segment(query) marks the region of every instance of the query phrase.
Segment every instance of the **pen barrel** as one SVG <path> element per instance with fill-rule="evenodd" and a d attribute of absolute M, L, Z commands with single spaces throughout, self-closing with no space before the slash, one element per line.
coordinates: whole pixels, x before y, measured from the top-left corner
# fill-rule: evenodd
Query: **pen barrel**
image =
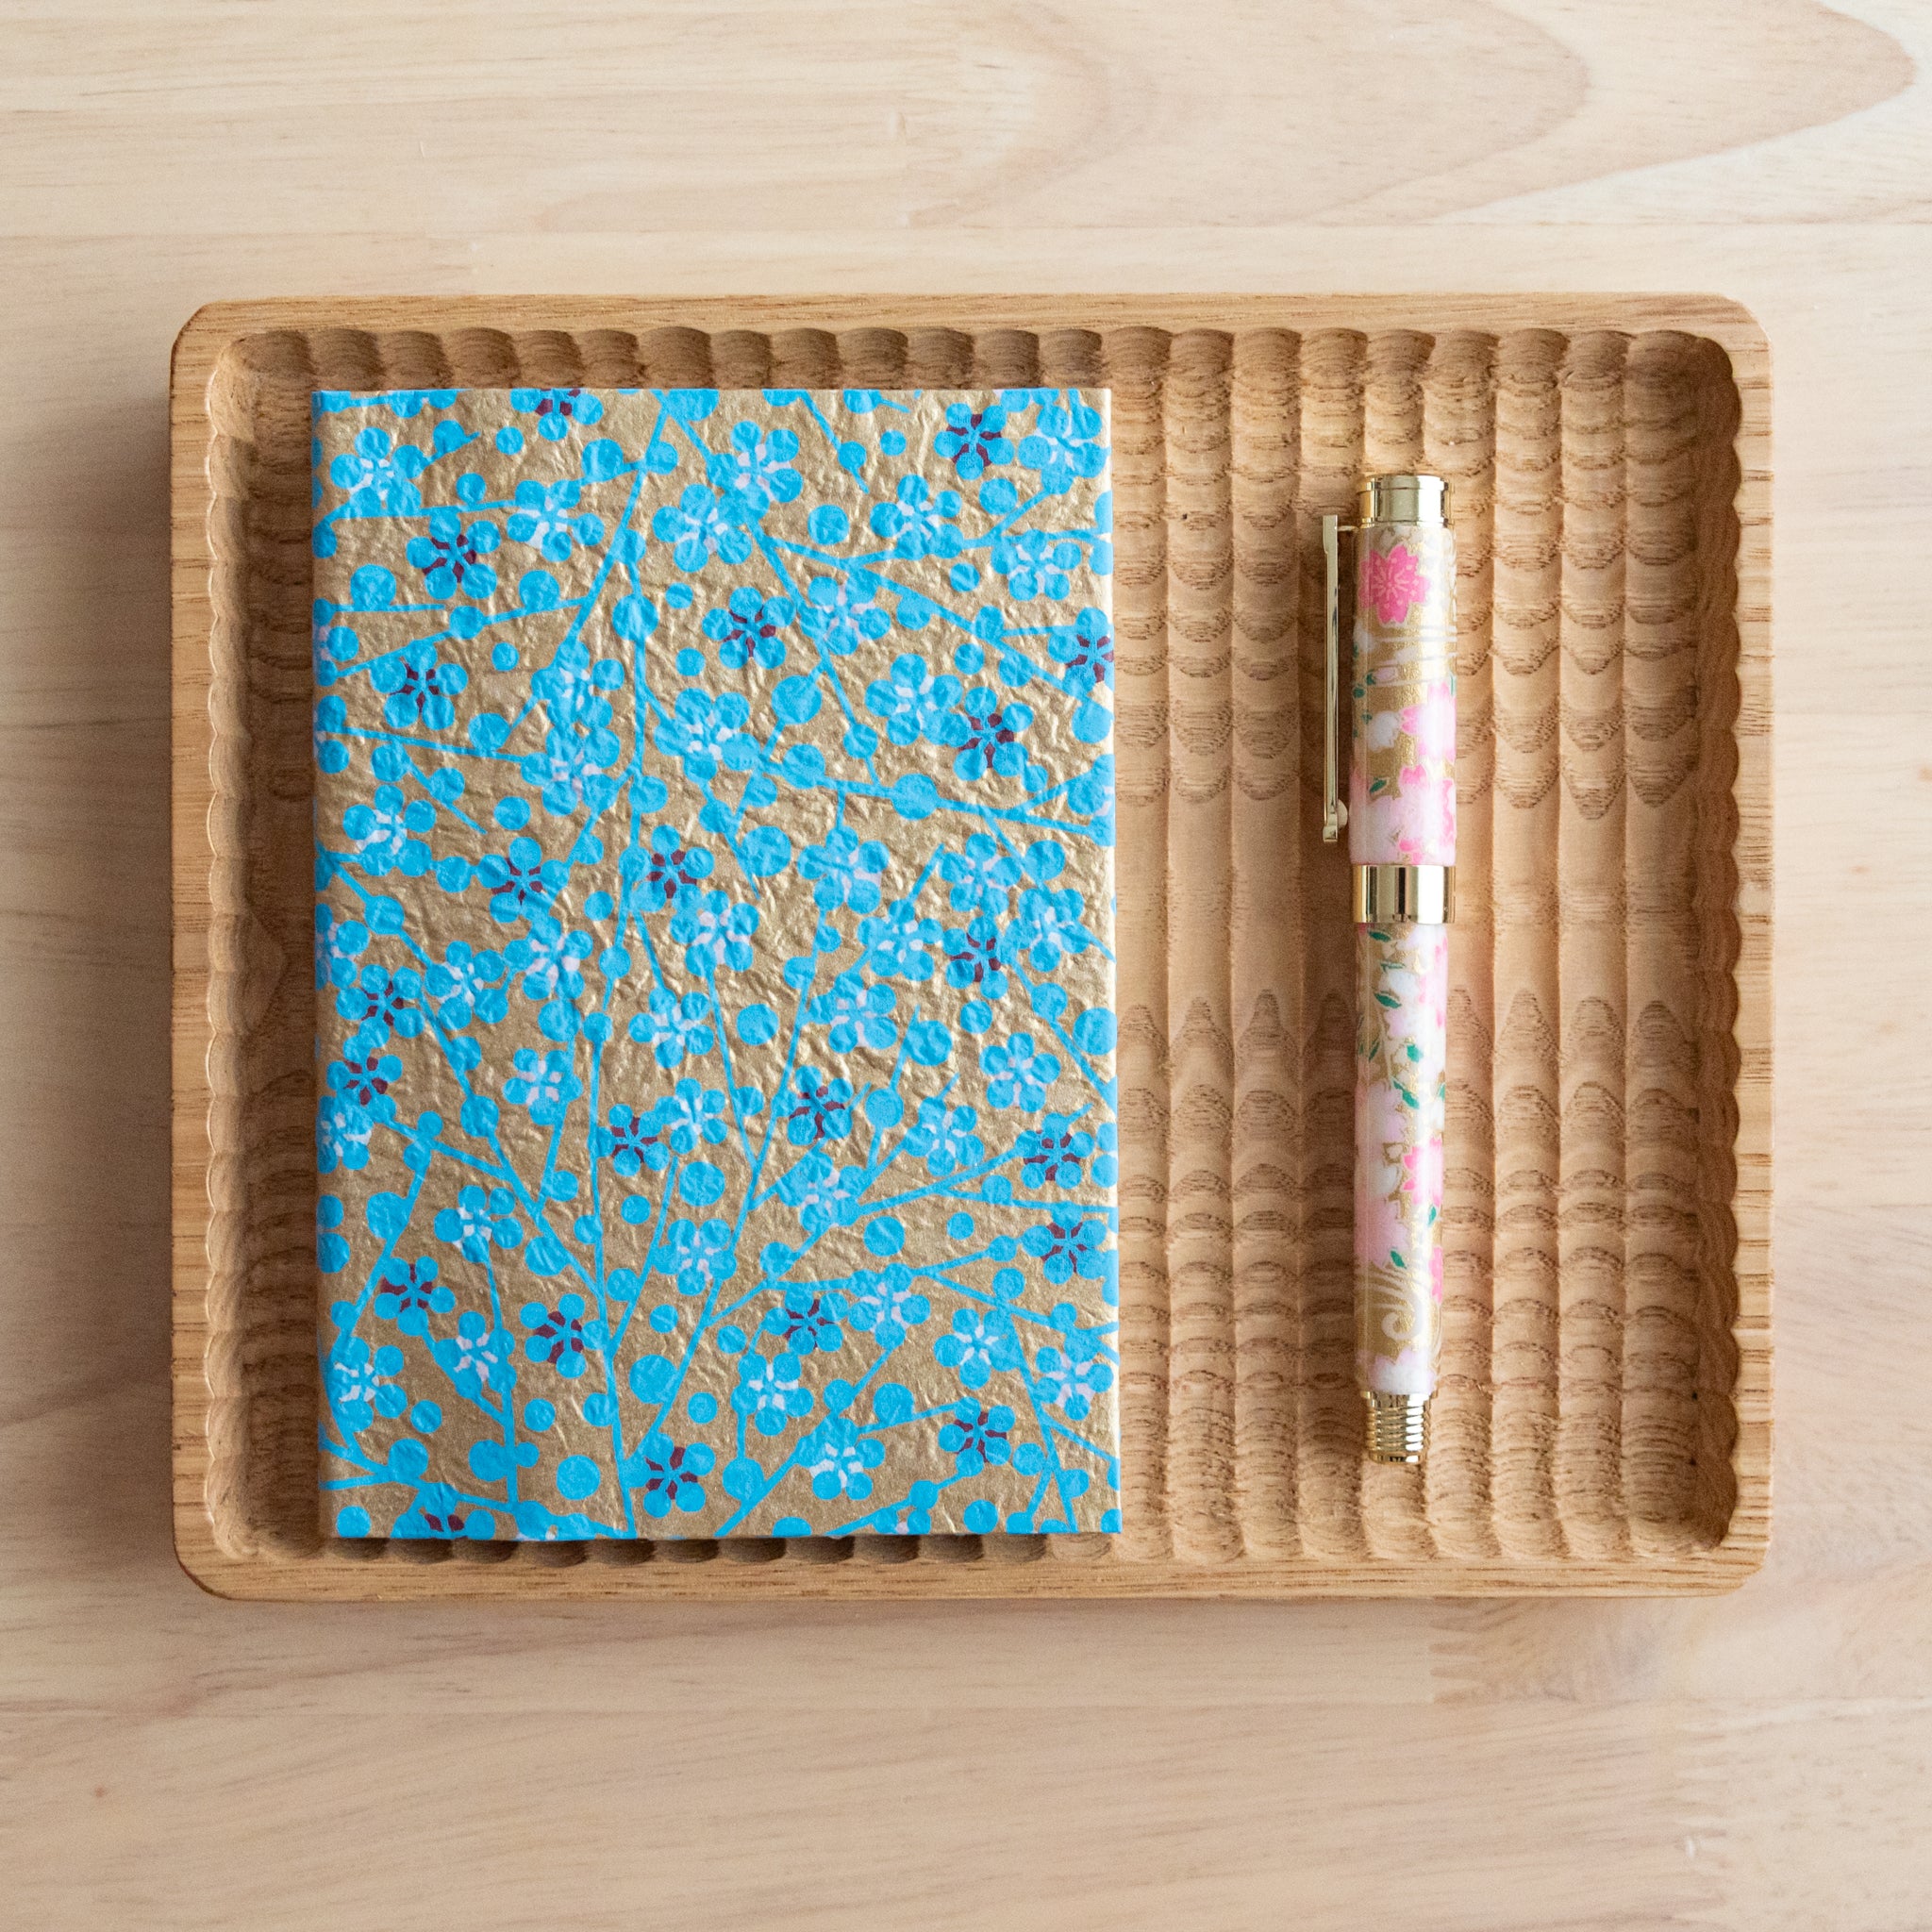
<path fill-rule="evenodd" d="M 1448 913 L 1456 841 L 1453 538 L 1441 515 L 1443 487 L 1434 478 L 1378 478 L 1367 488 L 1357 537 L 1352 655 L 1348 825 L 1356 889 L 1357 989 L 1355 1238 L 1357 1376 L 1369 1407 L 1369 1454 L 1377 1460 L 1419 1462 L 1425 1444 L 1426 1404 L 1435 1391 L 1441 1342 L 1442 1175 L 1446 1098 Z M 1416 485 L 1434 488 L 1411 516 L 1374 515 L 1379 499 L 1416 508 Z"/>
<path fill-rule="evenodd" d="M 1440 1350 L 1442 1255 L 1441 1241 L 1446 1092 L 1446 1008 L 1448 990 L 1448 928 L 1443 924 L 1394 924 L 1357 927 L 1357 1012 L 1356 1069 L 1355 1258 L 1357 1376 L 1364 1394 L 1426 1401 L 1435 1391 Z"/>

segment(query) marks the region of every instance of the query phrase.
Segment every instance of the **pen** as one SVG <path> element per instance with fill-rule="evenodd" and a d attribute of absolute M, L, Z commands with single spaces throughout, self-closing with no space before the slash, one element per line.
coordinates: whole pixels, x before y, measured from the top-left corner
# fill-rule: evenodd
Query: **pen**
<path fill-rule="evenodd" d="M 1446 1088 L 1448 953 L 1456 841 L 1454 556 L 1445 481 L 1430 475 L 1372 476 L 1360 491 L 1357 523 L 1323 518 L 1327 600 L 1324 840 L 1333 842 L 1347 825 L 1357 964 L 1354 1271 L 1357 1382 L 1366 1403 L 1366 1451 L 1372 1461 L 1418 1464 L 1424 1458 L 1440 1350 L 1442 1260 L 1441 1242 Z M 1355 534 L 1346 805 L 1338 783 L 1341 534 Z"/>

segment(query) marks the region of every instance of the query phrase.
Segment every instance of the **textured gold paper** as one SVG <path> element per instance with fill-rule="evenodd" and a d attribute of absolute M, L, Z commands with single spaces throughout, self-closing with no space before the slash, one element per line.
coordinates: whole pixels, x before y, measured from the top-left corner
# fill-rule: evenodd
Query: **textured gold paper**
<path fill-rule="evenodd" d="M 318 939 L 324 1520 L 343 1535 L 563 1537 L 1117 1527 L 1110 532 L 1105 393 L 503 391 L 315 397 Z"/>

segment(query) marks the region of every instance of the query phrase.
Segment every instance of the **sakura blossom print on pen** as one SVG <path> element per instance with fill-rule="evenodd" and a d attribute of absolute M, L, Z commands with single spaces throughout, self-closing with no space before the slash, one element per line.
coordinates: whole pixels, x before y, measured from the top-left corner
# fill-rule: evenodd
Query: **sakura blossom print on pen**
<path fill-rule="evenodd" d="M 341 1537 L 575 1540 L 1108 1531 L 1119 1528 L 1111 533 L 1106 392 L 525 390 L 319 393 L 312 399 L 322 1526 Z"/>
<path fill-rule="evenodd" d="M 1376 476 L 1363 488 L 1355 536 L 1354 604 L 1347 694 L 1350 723 L 1345 809 L 1330 791 L 1325 835 L 1347 825 L 1357 960 L 1355 1243 L 1357 1379 L 1365 1399 L 1367 1450 L 1373 1460 L 1417 1463 L 1426 1455 L 1428 1405 L 1435 1391 L 1441 1342 L 1442 1176 L 1446 1099 L 1448 953 L 1456 839 L 1454 620 L 1454 551 L 1444 482 L 1429 475 Z M 1330 565 L 1330 665 L 1339 655 L 1337 577 L 1341 520 L 1326 518 L 1324 539 Z"/>

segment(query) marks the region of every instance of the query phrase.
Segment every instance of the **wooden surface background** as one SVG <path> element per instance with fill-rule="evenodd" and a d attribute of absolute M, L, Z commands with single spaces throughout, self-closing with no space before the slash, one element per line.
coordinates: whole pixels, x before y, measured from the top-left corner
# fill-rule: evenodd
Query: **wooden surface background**
<path fill-rule="evenodd" d="M 1920 0 L 1428 0 L 1428 5 L 726 6 L 639 8 L 40 0 L 0 17 L 0 1856 L 9 1916 L 33 1926 L 391 1927 L 531 1924 L 729 1926 L 1340 1925 L 1394 1912 L 1432 1927 L 1924 1927 L 1932 1697 L 1932 656 L 1923 617 L 1932 527 L 1931 10 Z M 1468 289 L 1711 289 L 1747 303 L 1771 335 L 1776 375 L 1778 907 L 1778 1519 L 1766 1570 L 1734 1597 L 1698 1603 L 514 1609 L 234 1606 L 205 1599 L 175 1570 L 168 1538 L 166 353 L 183 318 L 211 296 L 415 290 Z"/>

